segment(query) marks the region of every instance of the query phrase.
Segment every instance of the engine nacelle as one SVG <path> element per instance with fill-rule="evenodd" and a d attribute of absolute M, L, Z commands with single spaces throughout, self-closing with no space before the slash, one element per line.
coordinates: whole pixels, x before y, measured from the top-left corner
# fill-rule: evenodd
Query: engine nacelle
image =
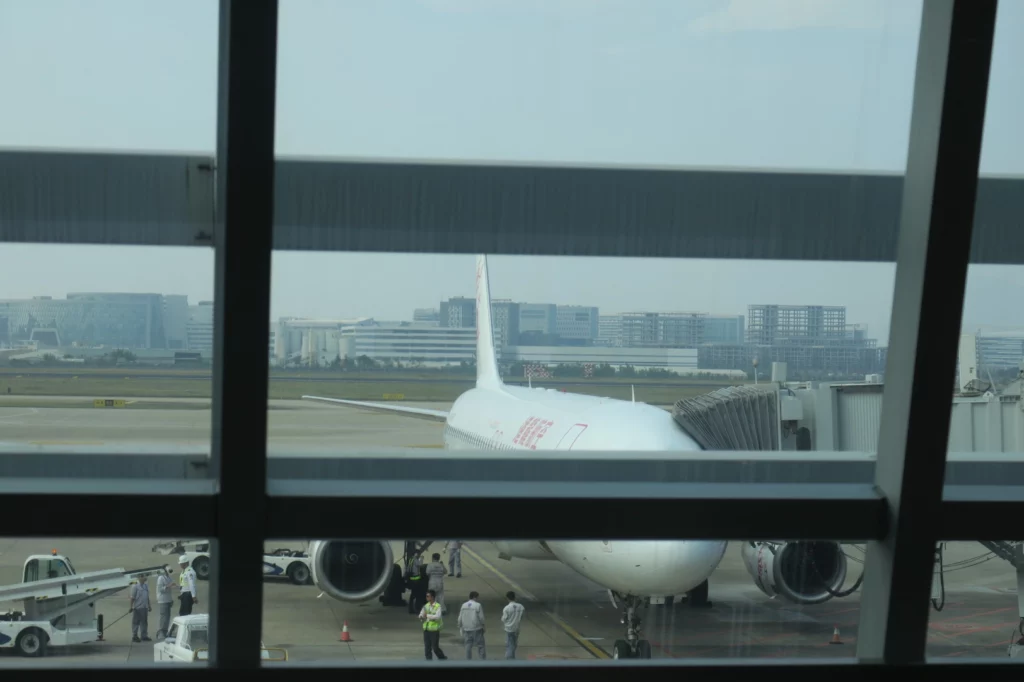
<path fill-rule="evenodd" d="M 796 604 L 818 604 L 827 601 L 843 588 L 847 574 L 847 564 L 846 557 L 839 543 L 830 541 L 800 541 L 796 542 L 747 542 L 742 545 L 742 556 L 747 569 L 759 589 L 770 597 L 779 595 Z"/>
<path fill-rule="evenodd" d="M 394 557 L 390 543 L 378 541 L 334 540 L 318 540 L 310 543 L 308 552 L 311 566 L 311 579 L 320 591 L 335 599 L 345 602 L 360 602 L 374 599 L 384 591 L 392 577 Z"/>

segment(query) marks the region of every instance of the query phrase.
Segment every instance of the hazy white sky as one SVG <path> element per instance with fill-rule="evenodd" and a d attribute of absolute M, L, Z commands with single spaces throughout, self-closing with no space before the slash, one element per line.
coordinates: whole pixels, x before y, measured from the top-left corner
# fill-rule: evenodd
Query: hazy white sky
<path fill-rule="evenodd" d="M 902 171 L 905 163 L 921 0 L 324 0 L 281 0 L 277 148 L 282 155 L 426 158 Z M 50 147 L 211 153 L 215 144 L 217 0 L 142 2 L 138 0 L 0 0 L 0 72 L 6 95 L 0 111 L 0 147 Z M 889 264 L 588 259 L 496 257 L 492 259 L 493 295 L 527 301 L 593 304 L 608 312 L 635 309 L 745 313 L 747 304 L 760 302 L 846 304 L 851 322 L 865 323 L 884 340 L 888 328 L 894 266 Z M 443 297 L 471 293 L 473 264 L 470 256 L 287 253 L 275 255 L 272 315 L 372 315 L 384 319 L 409 318 L 414 307 L 436 306 Z M 186 293 L 194 301 L 212 297 L 212 252 L 202 248 L 0 246 L 0 298 L 63 294 L 77 289 Z M 981 171 L 1024 175 L 1024 138 L 1019 134 L 1024 88 L 1017 71 L 1024 62 L 1024 2 L 1003 2 L 1000 7 Z M 1023 325 L 1024 270 L 1016 267 L 974 267 L 970 277 L 966 325 Z"/>

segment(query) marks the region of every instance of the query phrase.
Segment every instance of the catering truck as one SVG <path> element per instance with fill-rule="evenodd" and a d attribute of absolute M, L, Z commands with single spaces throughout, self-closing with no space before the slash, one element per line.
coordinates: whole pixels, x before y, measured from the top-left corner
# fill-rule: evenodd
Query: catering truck
<path fill-rule="evenodd" d="M 31 555 L 24 563 L 23 582 L 0 587 L 0 603 L 22 602 L 21 610 L 10 610 L 0 615 L 0 648 L 13 648 L 22 656 L 35 657 L 44 655 L 48 647 L 82 644 L 102 640 L 103 628 L 103 615 L 97 615 L 97 602 L 134 585 L 141 576 L 157 576 L 169 569 L 166 565 L 134 570 L 116 568 L 78 574 L 67 556 L 57 554 L 55 550 L 49 555 Z"/>

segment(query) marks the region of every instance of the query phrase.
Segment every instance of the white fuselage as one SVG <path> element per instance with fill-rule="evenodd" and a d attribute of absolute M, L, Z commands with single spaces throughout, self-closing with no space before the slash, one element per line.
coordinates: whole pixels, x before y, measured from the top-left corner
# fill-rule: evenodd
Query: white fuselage
<path fill-rule="evenodd" d="M 474 388 L 461 395 L 452 407 L 444 427 L 444 444 L 447 449 L 528 451 L 549 450 L 578 451 L 693 451 L 701 449 L 674 421 L 668 411 L 650 405 L 537 388 L 503 386 L 497 390 Z M 686 593 L 704 582 L 719 565 L 728 544 L 724 541 L 594 541 L 500 541 L 495 543 L 502 555 L 527 559 L 557 559 L 593 581 L 621 595 L 661 597 Z"/>

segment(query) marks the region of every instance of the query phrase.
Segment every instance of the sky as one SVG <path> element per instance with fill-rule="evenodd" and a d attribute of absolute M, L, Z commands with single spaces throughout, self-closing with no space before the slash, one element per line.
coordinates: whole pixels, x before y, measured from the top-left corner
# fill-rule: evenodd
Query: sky
<path fill-rule="evenodd" d="M 281 0 L 276 151 L 281 156 L 508 161 L 902 172 L 905 168 L 921 0 L 388 0 Z M 6 91 L 0 114 L 0 147 L 213 153 L 215 139 L 217 0 L 177 0 L 159 3 L 134 0 L 0 0 L 0 75 Z M 493 296 L 524 301 L 596 305 L 606 312 L 676 309 L 742 315 L 751 303 L 847 305 L 849 322 L 867 324 L 873 337 L 887 338 L 895 265 L 889 264 L 528 257 L 492 257 Z M 469 255 L 275 253 L 271 315 L 410 318 L 415 307 L 436 307 L 443 297 L 472 294 L 473 260 Z M 0 299 L 101 289 L 187 294 L 193 302 L 212 298 L 213 254 L 206 248 L 8 245 L 0 247 Z M 981 172 L 1024 175 L 1024 137 L 1019 134 L 1024 88 L 1016 72 L 1024 59 L 1024 2 L 1003 2 L 999 8 Z M 1024 270 L 1018 266 L 971 266 L 964 326 L 1023 326 Z"/>

